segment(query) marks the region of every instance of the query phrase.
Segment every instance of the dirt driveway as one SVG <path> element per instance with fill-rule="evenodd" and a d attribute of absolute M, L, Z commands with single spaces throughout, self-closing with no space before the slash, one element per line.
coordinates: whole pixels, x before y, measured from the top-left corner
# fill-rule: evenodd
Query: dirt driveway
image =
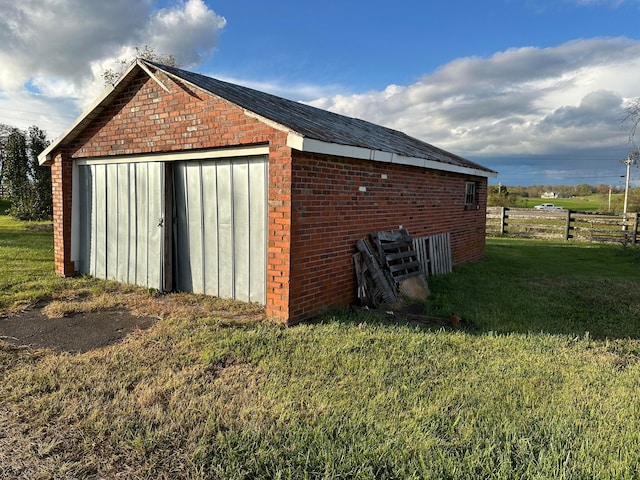
<path fill-rule="evenodd" d="M 15 345 L 26 345 L 34 347 L 47 348 L 74 353 L 82 353 L 117 342 L 134 330 L 149 328 L 159 320 L 154 317 L 142 317 L 133 315 L 127 311 L 119 310 L 79 313 L 59 318 L 49 318 L 41 311 L 43 304 L 8 317 L 0 317 L 0 340 Z"/>

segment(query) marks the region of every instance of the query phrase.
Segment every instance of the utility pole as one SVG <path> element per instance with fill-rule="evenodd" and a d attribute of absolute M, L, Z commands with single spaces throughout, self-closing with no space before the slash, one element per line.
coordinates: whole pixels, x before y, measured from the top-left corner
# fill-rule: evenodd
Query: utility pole
<path fill-rule="evenodd" d="M 630 166 L 635 163 L 635 158 L 637 154 L 635 151 L 633 155 L 629 154 L 626 160 L 622 160 L 621 162 L 626 165 L 626 170 L 625 191 L 623 212 L 626 221 L 626 217 L 628 204 L 628 198 L 630 178 Z"/>
<path fill-rule="evenodd" d="M 638 151 L 628 155 L 626 160 L 620 161 L 626 165 L 625 193 L 624 199 L 623 216 L 623 230 L 626 231 L 627 229 L 627 220 L 628 198 L 630 178 L 630 165 L 635 164 L 635 160 L 638 155 Z"/>

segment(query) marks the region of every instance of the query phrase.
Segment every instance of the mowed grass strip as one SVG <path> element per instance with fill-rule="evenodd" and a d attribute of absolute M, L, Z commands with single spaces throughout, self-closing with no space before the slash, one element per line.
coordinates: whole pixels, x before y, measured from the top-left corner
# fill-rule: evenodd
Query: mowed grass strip
<path fill-rule="evenodd" d="M 257 310 L 230 301 L 197 308 L 204 298 L 186 295 L 155 296 L 134 288 L 120 294 L 152 309 L 155 303 L 164 318 L 151 329 L 132 334 L 119 344 L 79 355 L 1 346 L 0 357 L 0 477 L 221 479 L 276 478 L 469 478 L 636 478 L 640 467 L 640 379 L 638 328 L 638 251 L 632 248 L 491 238 L 484 261 L 456 268 L 453 274 L 429 279 L 433 294 L 426 306 L 429 314 L 459 313 L 471 326 L 464 330 L 438 329 L 396 323 L 360 313 L 336 312 L 314 322 L 289 329 L 261 320 Z M 81 283 L 77 303 L 102 297 L 97 280 L 89 287 Z M 61 281 L 73 303 L 73 282 Z"/>

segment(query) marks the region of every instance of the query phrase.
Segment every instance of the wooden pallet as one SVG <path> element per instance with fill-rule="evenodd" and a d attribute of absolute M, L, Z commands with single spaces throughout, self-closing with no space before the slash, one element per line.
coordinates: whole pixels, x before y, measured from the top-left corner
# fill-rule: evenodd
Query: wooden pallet
<path fill-rule="evenodd" d="M 395 303 L 397 298 L 396 292 L 393 283 L 391 283 L 385 274 L 377 258 L 366 239 L 359 239 L 356 243 L 356 247 L 359 253 L 354 258 L 358 283 L 358 297 L 365 303 L 376 308 L 385 305 L 391 305 Z"/>
<path fill-rule="evenodd" d="M 413 238 L 413 244 L 422 267 L 423 271 L 428 275 L 438 275 L 452 272 L 452 263 L 450 241 L 450 235 L 447 233 L 435 235 Z"/>
<path fill-rule="evenodd" d="M 379 256 L 386 270 L 390 275 L 394 283 L 398 284 L 405 279 L 415 276 L 424 275 L 421 264 L 419 260 L 411 238 L 406 228 L 398 230 L 372 233 L 371 237 L 378 250 Z"/>

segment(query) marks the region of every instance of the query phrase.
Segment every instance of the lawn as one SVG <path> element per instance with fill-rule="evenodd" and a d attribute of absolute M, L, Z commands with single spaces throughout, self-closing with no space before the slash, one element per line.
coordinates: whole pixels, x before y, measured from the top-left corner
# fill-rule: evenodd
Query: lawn
<path fill-rule="evenodd" d="M 4 250 L 21 244 L 22 266 L 0 285 L 5 311 L 24 301 L 19 292 L 26 288 L 30 301 L 40 295 L 65 305 L 99 295 L 103 286 L 114 297 L 135 298 L 163 317 L 152 329 L 132 334 L 119 344 L 78 355 L 0 345 L 0 478 L 254 479 L 292 478 L 361 479 L 528 479 L 637 478 L 640 467 L 640 313 L 639 250 L 617 246 L 489 238 L 486 260 L 456 268 L 452 274 L 429 279 L 433 294 L 425 306 L 430 315 L 460 314 L 467 324 L 465 329 L 426 327 L 364 313 L 332 312 L 314 322 L 287 328 L 262 320 L 258 308 L 236 304 L 197 310 L 203 297 L 179 295 L 156 296 L 148 292 L 87 279 L 55 280 L 51 266 L 50 233 L 35 232 L 0 215 L 0 259 L 13 257 Z"/>
<path fill-rule="evenodd" d="M 611 197 L 611 206 L 609 209 L 609 199 L 608 195 L 593 194 L 593 195 L 569 198 L 547 199 L 519 197 L 516 202 L 516 208 L 532 208 L 536 205 L 544 203 L 552 203 L 567 209 L 583 212 L 609 212 L 614 211 L 621 212 L 623 202 L 624 194 L 613 194 Z"/>

